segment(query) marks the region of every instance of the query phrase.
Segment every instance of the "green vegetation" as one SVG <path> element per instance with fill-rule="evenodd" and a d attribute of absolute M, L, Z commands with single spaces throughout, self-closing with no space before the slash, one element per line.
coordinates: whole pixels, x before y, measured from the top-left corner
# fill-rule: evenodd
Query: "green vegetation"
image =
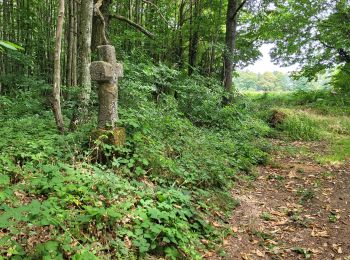
<path fill-rule="evenodd" d="M 308 249 L 303 248 L 299 247 L 296 247 L 292 248 L 292 252 L 293 251 L 297 253 L 300 254 L 306 259 L 310 259 L 312 255 L 312 251 L 311 251 Z"/>
<path fill-rule="evenodd" d="M 259 117 L 270 123 L 273 117 L 280 117 L 279 121 L 273 126 L 273 130 L 270 132 L 272 137 L 284 138 L 289 140 L 310 141 L 320 141 L 329 144 L 330 148 L 325 151 L 319 151 L 327 153 L 320 153 L 318 160 L 322 163 L 335 163 L 343 162 L 350 158 L 349 142 L 350 128 L 350 96 L 345 93 L 334 93 L 325 90 L 298 91 L 290 93 L 270 93 L 266 94 L 252 93 L 248 94 L 257 105 L 255 109 Z"/>
<path fill-rule="evenodd" d="M 294 110 L 282 110 L 287 117 L 275 128 L 287 137 L 293 140 L 304 140 L 308 141 L 319 140 L 322 134 L 320 131 L 316 120 L 312 120 L 307 114 L 306 112 L 299 112 L 299 113 Z"/>
<path fill-rule="evenodd" d="M 320 151 L 317 160 L 322 163 L 343 163 L 350 158 L 350 122 L 349 69 L 350 59 L 348 1 L 295 1 L 198 0 L 192 1 L 95 0 L 73 1 L 55 0 L 33 1 L 0 1 L 0 259 L 200 259 L 207 253 L 225 255 L 222 243 L 233 230 L 229 225 L 233 210 L 240 203 L 231 196 L 237 182 L 247 183 L 250 189 L 259 177 L 258 165 L 267 164 L 270 150 L 293 153 L 306 153 L 314 141 L 324 145 L 325 151 Z M 262 73 L 237 72 L 261 58 L 260 46 L 273 42 L 272 59 L 282 65 L 299 65 L 300 71 L 287 75 L 277 72 Z M 271 251 L 277 246 L 269 242 L 276 235 L 256 230 L 255 234 Z M 271 138 L 301 143 L 300 149 L 276 146 Z M 315 191 L 301 188 L 298 193 L 301 203 L 311 202 Z M 287 178 L 279 171 L 268 174 L 268 180 L 282 186 Z M 278 218 L 264 211 L 260 217 L 267 222 Z M 274 168 L 283 170 L 283 162 L 277 161 Z M 295 215 L 295 223 L 307 221 Z M 309 255 L 304 249 L 297 249 L 298 254 Z"/>
<path fill-rule="evenodd" d="M 1 189 L 0 196 L 2 213 L 0 217 L 1 228 L 7 230 L 1 240 L 1 254 L 16 257 L 81 257 L 88 251 L 99 257 L 114 255 L 121 258 L 143 256 L 147 254 L 164 255 L 174 258 L 181 255 L 193 258 L 200 257 L 198 250 L 214 248 L 226 230 L 222 219 L 236 204 L 228 192 L 238 172 L 249 172 L 252 165 L 264 162 L 266 158 L 264 144 L 260 138 L 268 133 L 268 125 L 261 120 L 253 117 L 245 100 L 229 107 L 220 107 L 221 92 L 215 83 L 199 77 L 193 80 L 186 77 L 172 85 L 179 94 L 178 99 L 162 94 L 156 104 L 153 100 L 151 86 L 157 82 L 158 75 L 165 67 L 141 65 L 133 72 L 128 69 L 131 64 L 127 66 L 127 77 L 122 84 L 121 114 L 122 120 L 120 124 L 127 128 L 128 135 L 127 144 L 122 148 L 116 148 L 98 142 L 90 147 L 87 142 L 94 127 L 94 119 L 78 131 L 63 136 L 56 133 L 55 124 L 50 111 L 42 110 L 45 100 L 37 91 L 22 92 L 15 96 L 5 96 L 1 98 L 2 112 L 0 116 L 2 122 L 0 148 L 1 175 L 0 180 Z M 94 153 L 95 149 L 104 149 L 108 158 L 102 163 L 95 163 Z M 220 223 L 221 228 L 213 228 L 214 221 Z M 70 113 L 70 107 L 68 103 L 63 112 Z M 152 78 L 145 76 L 152 69 Z M 211 241 L 207 245 L 200 241 Z M 171 73 L 178 73 L 168 68 Z M 93 104 L 91 111 L 96 110 Z M 93 112 L 90 117 L 96 118 Z"/>
<path fill-rule="evenodd" d="M 338 221 L 339 217 L 337 214 L 338 213 L 332 212 L 331 211 L 328 218 L 329 220 L 329 222 L 334 223 Z"/>
<path fill-rule="evenodd" d="M 299 189 L 297 192 L 297 193 L 300 197 L 300 204 L 304 204 L 311 201 L 315 196 L 315 192 L 311 189 Z"/>
<path fill-rule="evenodd" d="M 261 74 L 248 71 L 240 71 L 235 81 L 237 89 L 244 92 L 251 91 L 266 91 L 271 92 L 290 91 L 305 90 L 309 91 L 311 90 L 330 89 L 328 75 L 322 75 L 317 78 L 317 80 L 310 81 L 306 78 L 302 77 L 295 79 L 291 78 L 289 75 L 278 71 L 272 72 L 265 72 Z"/>
<path fill-rule="evenodd" d="M 272 215 L 268 212 L 264 212 L 261 214 L 261 218 L 266 221 L 271 221 L 273 219 Z"/>
<path fill-rule="evenodd" d="M 349 144 L 350 124 L 345 97 L 334 96 L 324 91 L 314 92 L 297 92 L 293 94 L 270 94 L 241 97 L 234 105 L 221 107 L 222 92 L 216 81 L 197 75 L 194 79 L 164 65 L 140 64 L 136 66 L 126 63 L 126 77 L 121 84 L 120 125 L 127 129 L 128 136 L 126 146 L 119 148 L 98 142 L 89 145 L 89 137 L 95 125 L 96 115 L 96 103 L 91 104 L 90 121 L 74 133 L 63 135 L 57 134 L 54 121 L 44 96 L 48 86 L 41 81 L 29 80 L 22 83 L 37 87 L 31 90 L 1 97 L 1 111 L 0 118 L 2 122 L 0 146 L 0 174 L 1 228 L 6 231 L 0 240 L 1 255 L 19 259 L 26 256 L 33 259 L 45 257 L 49 258 L 96 259 L 103 257 L 136 258 L 150 255 L 175 257 L 200 258 L 203 250 L 216 250 L 222 238 L 229 232 L 224 221 L 237 203 L 231 197 L 229 191 L 238 174 L 250 174 L 252 165 L 266 162 L 267 146 L 262 137 L 269 135 L 295 140 L 323 140 L 332 143 L 331 153 L 321 157 L 319 161 L 344 161 L 350 157 Z M 268 125 L 270 114 L 278 109 L 286 117 L 272 130 Z M 177 94 L 177 98 L 162 92 L 154 101 L 154 89 L 169 85 Z M 312 190 L 299 190 L 300 204 L 308 202 L 315 196 Z M 64 114 L 71 114 L 74 90 L 69 90 L 70 97 L 63 108 Z M 96 149 L 103 150 L 106 157 L 103 161 L 96 161 Z M 270 222 L 272 215 L 264 211 L 260 218 Z M 174 77 L 163 78 L 164 71 L 181 79 L 175 81 Z M 282 176 L 276 175 L 268 178 L 283 181 Z M 270 238 L 266 234 L 256 233 L 264 240 Z M 337 218 L 331 214 L 328 221 L 334 222 Z M 341 105 L 332 110 L 334 103 Z"/>

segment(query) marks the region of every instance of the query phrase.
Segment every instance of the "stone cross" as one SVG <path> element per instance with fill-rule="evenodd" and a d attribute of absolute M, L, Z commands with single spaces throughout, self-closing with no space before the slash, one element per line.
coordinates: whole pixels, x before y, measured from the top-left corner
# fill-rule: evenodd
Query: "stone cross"
<path fill-rule="evenodd" d="M 100 59 L 100 61 L 96 61 L 91 63 L 90 69 L 91 79 L 98 83 L 98 98 L 99 102 L 98 125 L 98 129 L 111 129 L 115 128 L 118 117 L 118 79 L 123 77 L 123 68 L 122 64 L 118 63 L 117 64 L 115 50 L 114 46 L 110 45 L 103 45 L 98 47 L 98 51 Z"/>

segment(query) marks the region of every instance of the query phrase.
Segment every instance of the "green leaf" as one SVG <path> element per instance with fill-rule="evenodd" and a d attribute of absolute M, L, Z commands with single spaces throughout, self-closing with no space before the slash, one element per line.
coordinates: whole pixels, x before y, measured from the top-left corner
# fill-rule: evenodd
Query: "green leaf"
<path fill-rule="evenodd" d="M 98 258 L 93 254 L 89 252 L 85 251 L 85 252 L 75 254 L 72 258 L 72 260 L 98 260 Z"/>
<path fill-rule="evenodd" d="M 11 42 L 5 41 L 0 40 L 0 45 L 8 49 L 15 50 L 24 50 L 24 48 L 16 44 Z"/>
<path fill-rule="evenodd" d="M 165 250 L 166 256 L 170 258 L 171 259 L 179 259 L 177 258 L 181 257 L 181 255 L 178 250 L 174 247 L 167 247 Z"/>

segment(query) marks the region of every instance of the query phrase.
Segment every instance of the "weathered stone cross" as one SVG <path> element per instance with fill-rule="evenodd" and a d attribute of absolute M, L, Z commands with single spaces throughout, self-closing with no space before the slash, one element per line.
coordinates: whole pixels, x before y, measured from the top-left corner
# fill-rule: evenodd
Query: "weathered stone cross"
<path fill-rule="evenodd" d="M 123 77 L 123 68 L 122 64 L 118 63 L 117 64 L 115 50 L 114 46 L 110 45 L 103 45 L 98 47 L 98 51 L 101 61 L 96 61 L 91 63 L 90 70 L 92 80 L 97 82 L 98 84 L 99 111 L 98 118 L 98 128 L 103 129 L 114 128 L 118 119 L 118 79 Z"/>
<path fill-rule="evenodd" d="M 90 68 L 91 80 L 98 82 L 98 98 L 99 102 L 98 125 L 98 130 L 94 132 L 95 138 L 104 135 L 108 135 L 108 143 L 116 145 L 122 145 L 125 141 L 125 129 L 115 127 L 118 120 L 118 79 L 123 77 L 123 64 L 117 63 L 116 59 L 115 48 L 111 45 L 103 45 L 98 47 L 98 51 L 101 61 L 92 62 Z"/>

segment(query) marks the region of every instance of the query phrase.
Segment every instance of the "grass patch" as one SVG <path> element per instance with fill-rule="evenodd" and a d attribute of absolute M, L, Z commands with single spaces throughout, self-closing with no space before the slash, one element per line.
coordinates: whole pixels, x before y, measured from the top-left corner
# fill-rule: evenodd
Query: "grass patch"
<path fill-rule="evenodd" d="M 273 216 L 268 212 L 264 212 L 261 214 L 261 218 L 266 221 L 270 221 L 273 220 Z"/>
<path fill-rule="evenodd" d="M 302 91 L 294 93 L 282 93 L 262 95 L 253 95 L 253 99 L 257 100 L 256 112 L 261 118 L 267 121 L 271 120 L 271 114 L 278 112 L 284 115 L 282 120 L 275 125 L 271 135 L 278 138 L 295 141 L 323 141 L 329 144 L 327 151 L 319 151 L 319 155 L 315 158 L 321 163 L 343 163 L 350 159 L 350 119 L 349 114 L 350 100 L 347 95 L 335 95 L 325 91 L 312 91 L 308 92 Z M 286 149 L 286 152 L 292 154 L 296 151 Z M 307 151 L 303 152 L 307 156 Z"/>
<path fill-rule="evenodd" d="M 289 140 L 294 140 L 313 141 L 320 140 L 324 134 L 322 129 L 319 128 L 319 120 L 316 118 L 309 115 L 303 111 L 294 110 L 290 109 L 278 109 L 285 114 L 285 118 L 278 124 L 276 125 L 275 130 L 275 135 L 285 138 Z"/>
<path fill-rule="evenodd" d="M 349 161 L 350 157 L 350 138 L 348 137 L 340 137 L 342 138 L 338 138 L 331 143 L 330 147 L 330 151 L 325 153 L 326 154 L 321 154 L 316 158 L 319 163 L 326 164 L 326 163 L 337 164 L 342 163 L 346 161 Z"/>
<path fill-rule="evenodd" d="M 315 194 L 314 190 L 310 189 L 299 189 L 297 192 L 297 194 L 300 198 L 300 204 L 302 204 L 302 205 L 306 203 L 311 201 L 315 196 Z"/>
<path fill-rule="evenodd" d="M 306 259 L 310 259 L 312 255 L 312 251 L 311 250 L 300 247 L 296 247 L 292 248 L 292 251 L 303 256 Z"/>

